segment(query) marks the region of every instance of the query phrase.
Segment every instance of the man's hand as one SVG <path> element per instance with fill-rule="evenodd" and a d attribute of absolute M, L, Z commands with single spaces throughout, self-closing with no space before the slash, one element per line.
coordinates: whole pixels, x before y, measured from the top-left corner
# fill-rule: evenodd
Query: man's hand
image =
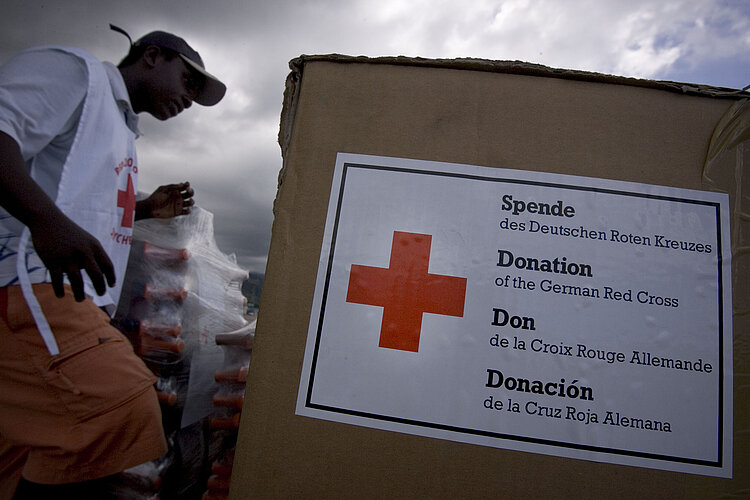
<path fill-rule="evenodd" d="M 85 295 L 81 271 L 86 271 L 98 295 L 102 295 L 106 292 L 105 280 L 110 287 L 115 285 L 115 273 L 113 265 L 97 239 L 66 217 L 61 214 L 53 220 L 46 220 L 30 228 L 33 244 L 38 255 L 49 271 L 54 292 L 57 297 L 64 297 L 63 274 L 67 275 L 75 300 L 79 302 L 85 300 Z"/>
<path fill-rule="evenodd" d="M 173 184 L 161 186 L 154 191 L 149 197 L 144 200 L 137 202 L 135 218 L 137 220 L 149 218 L 169 218 L 181 215 L 189 214 L 194 203 L 193 196 L 194 192 L 188 181 L 180 184 Z"/>

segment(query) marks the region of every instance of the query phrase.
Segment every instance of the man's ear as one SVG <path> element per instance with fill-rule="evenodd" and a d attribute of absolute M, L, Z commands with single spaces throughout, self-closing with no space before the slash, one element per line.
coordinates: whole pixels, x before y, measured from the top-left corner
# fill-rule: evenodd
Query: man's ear
<path fill-rule="evenodd" d="M 156 67 L 158 59 L 161 54 L 160 48 L 156 46 L 148 46 L 145 50 L 141 58 L 144 63 L 150 68 Z"/>

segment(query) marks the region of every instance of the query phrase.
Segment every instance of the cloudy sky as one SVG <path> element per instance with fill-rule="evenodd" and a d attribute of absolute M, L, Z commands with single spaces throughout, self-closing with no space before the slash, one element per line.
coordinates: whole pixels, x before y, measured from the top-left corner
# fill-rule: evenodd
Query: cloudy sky
<path fill-rule="evenodd" d="M 196 190 L 196 203 L 213 213 L 217 242 L 224 253 L 235 253 L 241 266 L 254 272 L 264 272 L 273 215 L 272 207 L 281 160 L 277 137 L 284 86 L 290 60 L 302 54 L 330 54 L 448 58 L 466 57 L 499 60 L 520 60 L 554 67 L 661 80 L 670 80 L 735 88 L 750 85 L 750 2 L 744 0 L 201 0 L 3 0 L 0 4 L 0 63 L 25 47 L 52 43 L 83 47 L 101 59 L 118 62 L 127 50 L 127 39 L 107 28 L 110 22 L 127 30 L 134 39 L 152 30 L 163 29 L 183 36 L 201 53 L 209 71 L 224 80 L 229 90 L 224 100 L 212 109 L 195 106 L 176 118 L 162 123 L 146 115 L 140 125 L 146 136 L 139 139 L 140 189 L 149 192 L 161 184 L 189 180 Z"/>

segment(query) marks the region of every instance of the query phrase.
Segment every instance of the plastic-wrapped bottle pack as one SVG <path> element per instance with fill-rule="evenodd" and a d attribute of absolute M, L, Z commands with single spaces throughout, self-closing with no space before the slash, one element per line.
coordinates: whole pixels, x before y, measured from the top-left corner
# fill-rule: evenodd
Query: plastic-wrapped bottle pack
<path fill-rule="evenodd" d="M 247 301 L 241 292 L 242 284 L 248 277 L 248 272 L 237 265 L 234 256 L 221 253 L 215 241 L 213 231 L 213 214 L 195 206 L 191 214 L 167 220 L 153 218 L 135 223 L 133 245 L 119 305 L 112 322 L 131 340 L 135 350 L 158 378 L 156 388 L 162 410 L 162 418 L 170 449 L 164 457 L 124 472 L 113 488 L 121 498 L 199 498 L 205 496 L 220 497 L 227 494 L 231 464 L 242 405 L 255 325 L 247 320 Z"/>

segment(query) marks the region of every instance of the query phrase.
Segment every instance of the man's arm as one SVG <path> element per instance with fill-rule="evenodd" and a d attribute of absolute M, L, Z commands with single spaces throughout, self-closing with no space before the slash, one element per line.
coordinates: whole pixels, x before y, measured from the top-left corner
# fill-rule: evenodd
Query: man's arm
<path fill-rule="evenodd" d="M 13 216 L 29 228 L 36 252 L 49 271 L 55 293 L 59 298 L 64 295 L 63 274 L 67 275 L 76 300 L 81 301 L 85 299 L 81 270 L 85 270 L 91 280 L 97 294 L 102 295 L 106 290 L 105 279 L 109 286 L 115 285 L 115 275 L 112 263 L 97 240 L 62 213 L 54 203 L 30 176 L 16 140 L 0 131 L 0 203 Z"/>

